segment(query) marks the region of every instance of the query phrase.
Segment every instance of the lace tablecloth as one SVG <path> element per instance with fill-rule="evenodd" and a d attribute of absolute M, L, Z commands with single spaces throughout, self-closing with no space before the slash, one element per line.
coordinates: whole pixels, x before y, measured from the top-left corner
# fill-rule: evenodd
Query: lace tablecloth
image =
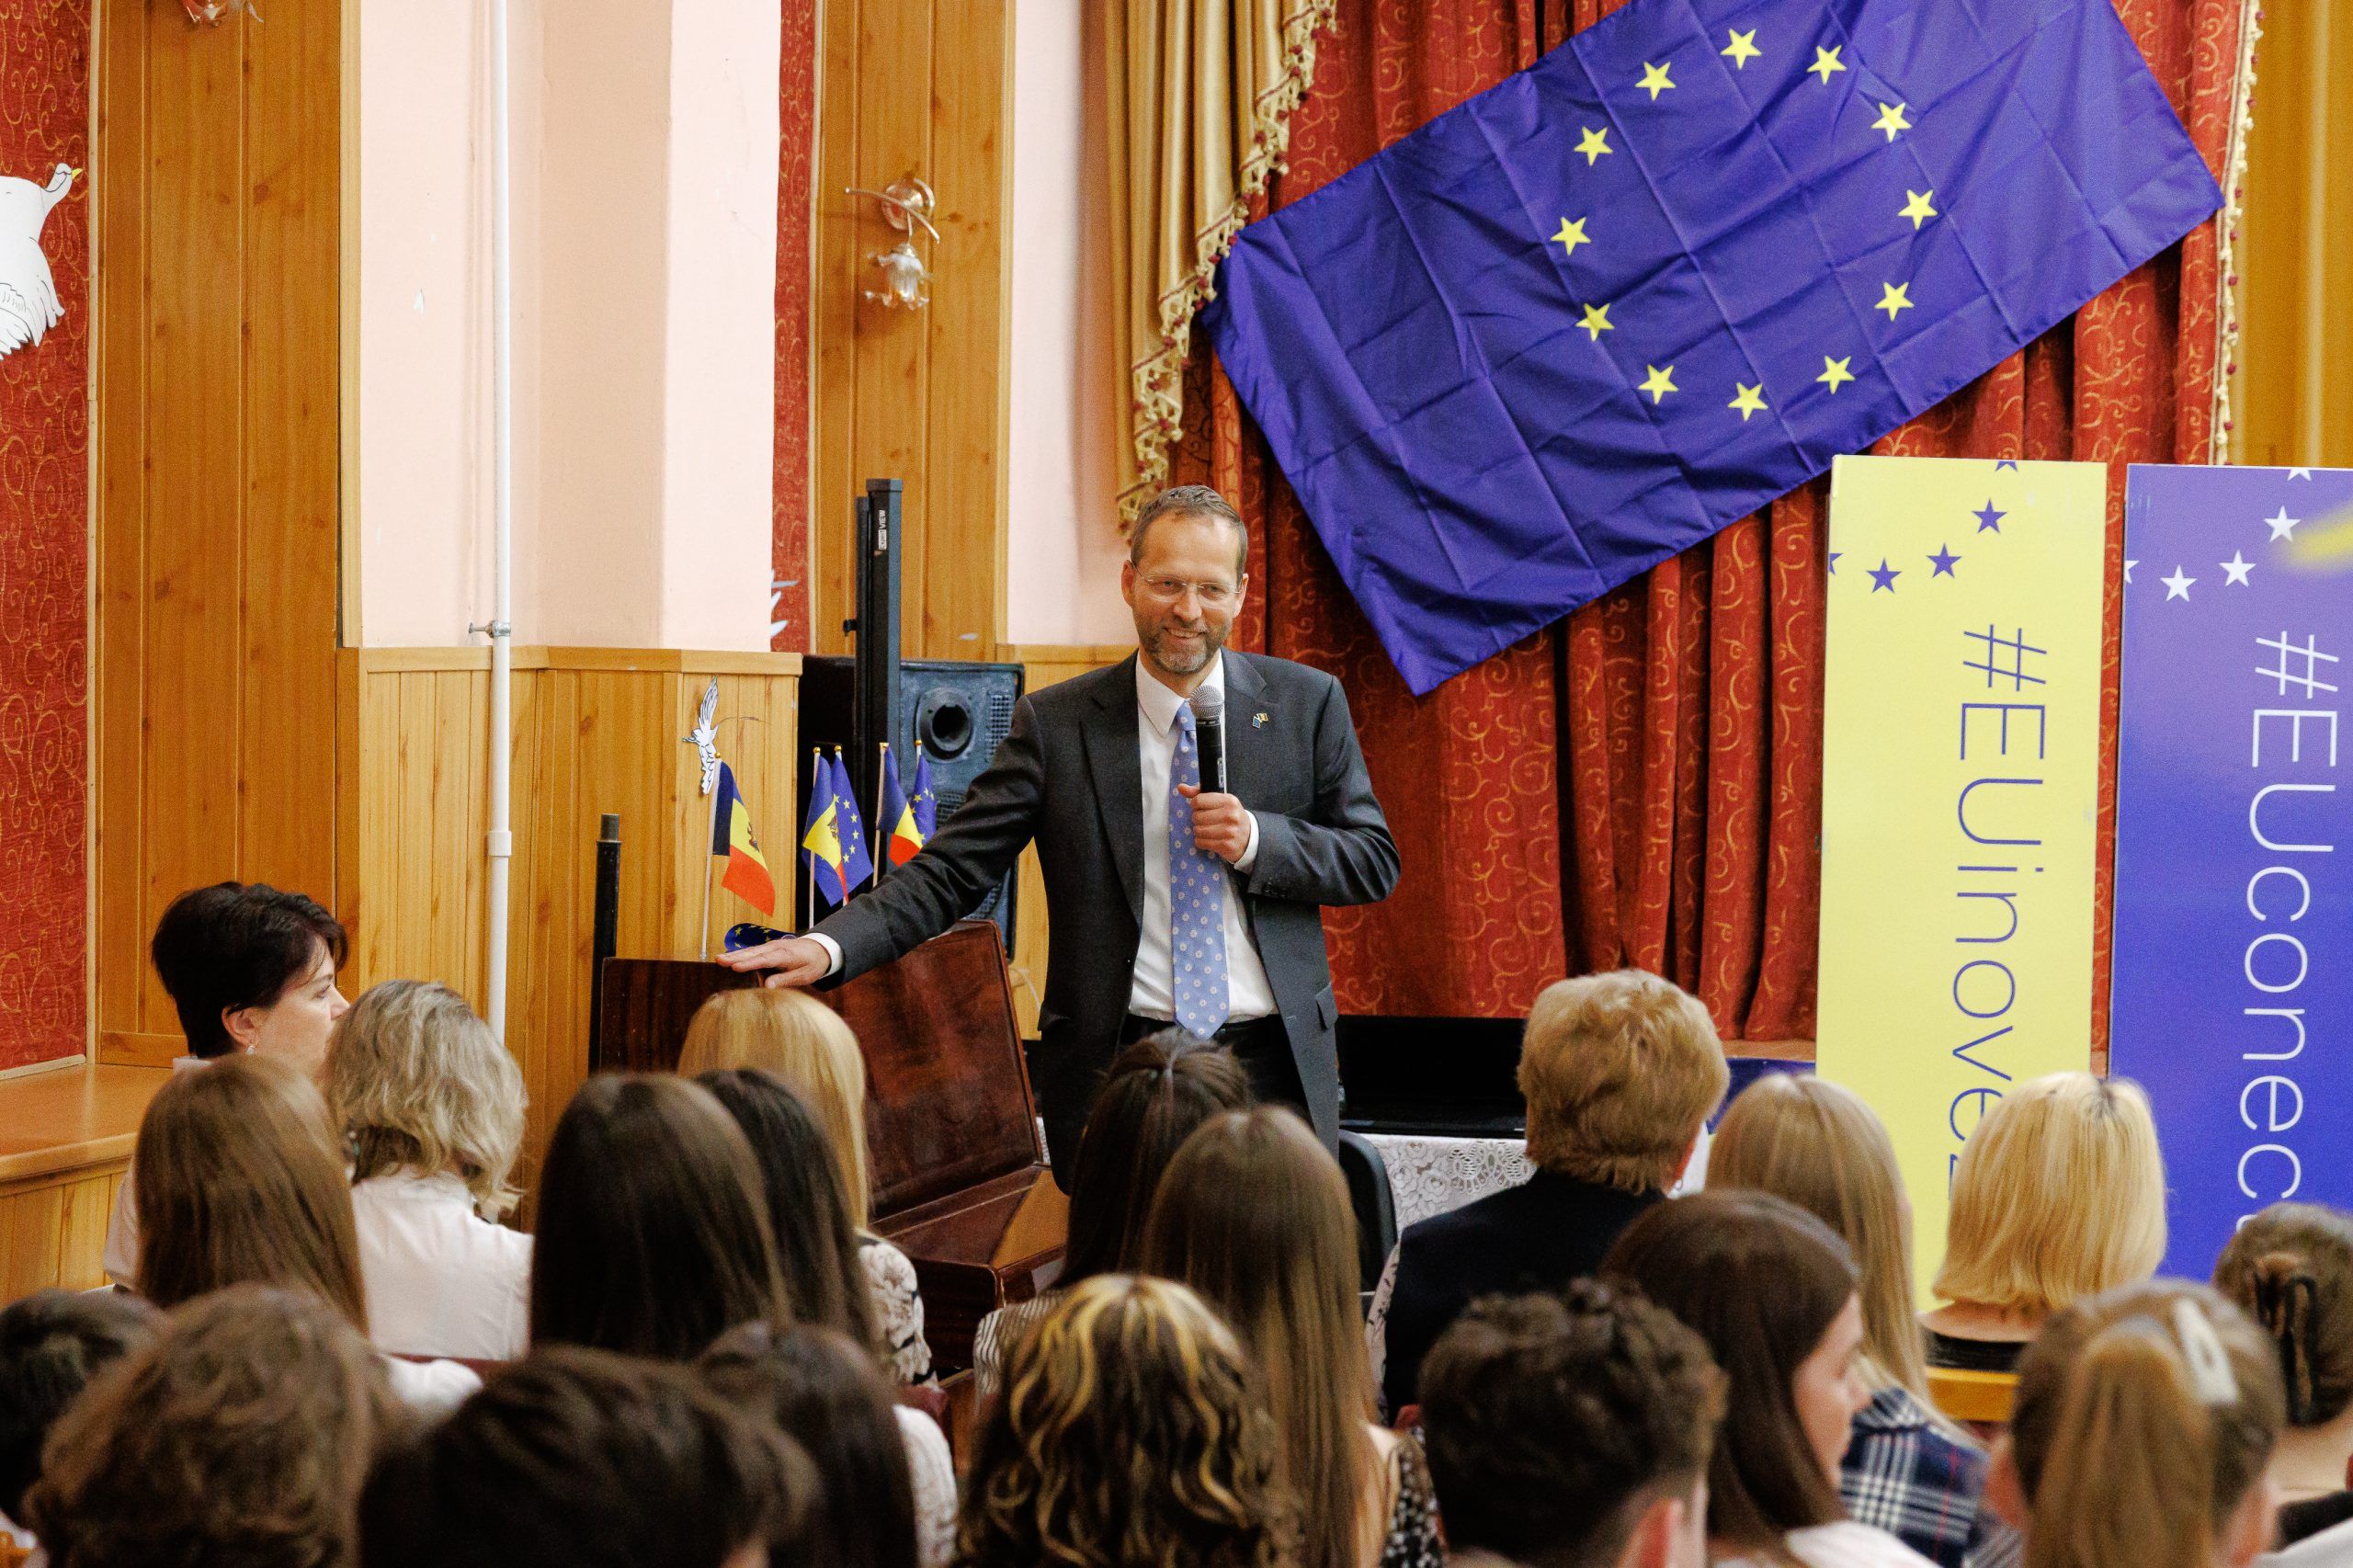
<path fill-rule="evenodd" d="M 1379 1149 L 1390 1178 L 1400 1232 L 1421 1220 L 1459 1208 L 1483 1196 L 1525 1181 L 1533 1171 L 1521 1139 L 1369 1133 L 1368 1140 Z"/>

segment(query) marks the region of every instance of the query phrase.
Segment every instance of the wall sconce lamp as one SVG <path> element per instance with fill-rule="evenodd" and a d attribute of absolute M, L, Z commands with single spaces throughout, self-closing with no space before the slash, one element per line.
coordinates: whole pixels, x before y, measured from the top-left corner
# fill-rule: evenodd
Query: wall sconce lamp
<path fill-rule="evenodd" d="M 928 185 L 911 174 L 882 190 L 849 187 L 844 194 L 871 196 L 884 204 L 883 219 L 904 237 L 888 252 L 870 253 L 868 259 L 882 272 L 882 289 L 862 290 L 862 297 L 890 309 L 919 310 L 928 305 L 928 286 L 932 274 L 912 244 L 912 233 L 917 224 L 938 244 L 941 237 L 926 215 L 936 208 L 936 198 Z"/>

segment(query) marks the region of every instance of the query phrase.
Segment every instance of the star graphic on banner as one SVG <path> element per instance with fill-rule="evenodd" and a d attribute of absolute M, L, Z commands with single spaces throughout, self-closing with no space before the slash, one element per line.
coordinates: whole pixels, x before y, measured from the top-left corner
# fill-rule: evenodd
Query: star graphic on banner
<path fill-rule="evenodd" d="M 1915 308 L 1908 297 L 1908 283 L 1888 283 L 1882 285 L 1883 298 L 1874 308 L 1887 312 L 1891 323 L 1894 322 L 1902 309 Z"/>
<path fill-rule="evenodd" d="M 1827 384 L 1832 394 L 1836 393 L 1841 385 L 1856 379 L 1848 369 L 1852 356 L 1835 358 L 1824 355 L 1825 370 L 1814 379 L 1817 382 Z"/>
<path fill-rule="evenodd" d="M 1669 77 L 1667 65 L 1645 62 L 1643 78 L 1638 84 L 1638 89 L 1648 91 L 1654 104 L 1662 91 L 1673 89 L 1676 85 Z"/>
<path fill-rule="evenodd" d="M 1995 472 L 2005 469 L 2015 471 L 2018 470 L 2018 462 L 2014 460 L 1999 460 L 1995 462 Z"/>
<path fill-rule="evenodd" d="M 1881 567 L 1868 570 L 1868 574 L 1873 580 L 1872 593 L 1883 589 L 1893 592 L 1893 579 L 1902 574 L 1899 569 L 1892 569 L 1883 556 Z"/>
<path fill-rule="evenodd" d="M 1827 573 L 1835 575 L 1836 562 L 1844 552 L 1835 551 L 1828 552 L 1827 564 Z"/>
<path fill-rule="evenodd" d="M 1588 304 L 1583 307 L 1584 314 L 1583 319 L 1578 324 L 1589 333 L 1589 341 L 1597 342 L 1600 334 L 1605 331 L 1615 330 L 1615 324 L 1608 320 L 1609 306 L 1605 303 L 1598 305 Z"/>
<path fill-rule="evenodd" d="M 1996 509 L 1990 499 L 1984 507 L 1972 513 L 1978 519 L 1978 532 L 1992 531 L 1999 533 L 1999 521 L 2006 516 L 2006 512 Z"/>
<path fill-rule="evenodd" d="M 1553 242 L 1564 244 L 1564 256 L 1573 256 L 1577 244 L 1592 243 L 1583 227 L 1589 219 L 1572 220 L 1563 217 L 1560 230 L 1552 238 Z"/>
<path fill-rule="evenodd" d="M 1911 190 L 1906 187 L 1907 202 L 1899 212 L 1899 217 L 1910 219 L 1916 232 L 1926 220 L 1939 215 L 1932 204 L 1933 189 L 1916 192 Z"/>
<path fill-rule="evenodd" d="M 1833 46 L 1826 49 L 1817 46 L 1814 62 L 1806 68 L 1809 74 L 1817 74 L 1826 86 L 1833 73 L 1844 73 L 1848 68 L 1838 59 L 1843 46 Z"/>
<path fill-rule="evenodd" d="M 1607 127 L 1597 128 L 1582 128 L 1580 135 L 1580 142 L 1574 151 L 1585 155 L 1590 167 L 1597 162 L 1599 156 L 1611 154 L 1615 151 L 1607 144 Z"/>
<path fill-rule="evenodd" d="M 1906 104 L 1881 104 L 1879 116 L 1870 129 L 1883 131 L 1888 142 L 1892 142 L 1899 133 L 1913 128 L 1905 117 Z"/>
<path fill-rule="evenodd" d="M 1747 60 L 1760 56 L 1762 51 L 1755 45 L 1756 28 L 1744 32 L 1728 28 L 1728 46 L 1719 53 L 1733 59 L 1736 69 L 1744 69 Z"/>
<path fill-rule="evenodd" d="M 2242 551 L 2234 551 L 2234 558 L 2229 562 L 2218 563 L 2226 574 L 2226 585 L 2251 585 L 2250 577 L 2252 564 L 2245 561 Z"/>
<path fill-rule="evenodd" d="M 2290 467 L 2287 471 L 2287 474 L 2290 479 L 2303 479 L 2309 481 L 2313 471 L 2308 467 Z"/>
<path fill-rule="evenodd" d="M 1663 369 L 1655 366 L 1647 366 L 1648 375 L 1638 389 L 1653 395 L 1654 405 L 1661 402 L 1665 393 L 1679 390 L 1671 380 L 1674 367 L 1670 364 Z"/>
<path fill-rule="evenodd" d="M 2302 519 L 2289 517 L 2283 505 L 2274 517 L 2262 520 L 2270 528 L 2270 541 L 2276 541 L 2285 539 L 2292 541 L 2294 528 L 2300 525 Z"/>
<path fill-rule="evenodd" d="M 1764 411 L 1767 405 L 1761 392 L 1761 383 L 1752 386 L 1740 383 L 1735 381 L 1736 395 L 1727 406 L 1741 412 L 1744 425 L 1755 412 Z"/>
<path fill-rule="evenodd" d="M 1949 545 L 1940 545 L 1939 551 L 1928 557 L 1934 568 L 1932 575 L 1954 576 L 1952 567 L 1961 558 L 1949 552 Z"/>
<path fill-rule="evenodd" d="M 2132 569 L 2138 564 L 2138 559 L 2127 558 L 2123 564 L 2123 580 L 2125 584 L 2131 585 Z"/>
<path fill-rule="evenodd" d="M 2160 580 L 2167 588 L 2167 599 L 2180 598 L 2186 602 L 2188 598 L 2188 589 L 2198 579 L 2183 575 L 2181 568 L 2177 565 L 2173 574 Z"/>

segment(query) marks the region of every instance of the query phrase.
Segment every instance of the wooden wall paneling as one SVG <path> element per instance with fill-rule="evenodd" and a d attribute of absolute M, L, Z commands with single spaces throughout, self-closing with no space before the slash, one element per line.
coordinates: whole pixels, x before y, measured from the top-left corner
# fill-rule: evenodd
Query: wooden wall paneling
<path fill-rule="evenodd" d="M 572 1089 L 586 1074 L 586 984 L 593 910 L 593 847 L 587 859 L 564 850 L 585 813 L 580 802 L 581 738 L 577 677 L 551 670 L 517 683 L 513 767 L 517 862 L 511 878 L 508 1044 L 522 1070 L 529 1096 L 526 1180 L 536 1176 L 538 1157 Z M 643 878 L 646 824 L 623 818 L 622 895 L 629 898 L 632 877 Z"/>
<path fill-rule="evenodd" d="M 68 1183 L 65 1187 L 57 1283 L 63 1289 L 74 1290 L 96 1290 L 106 1284 L 102 1264 L 104 1242 L 116 1196 L 128 1173 L 126 1167 L 101 1169 Z"/>
<path fill-rule="evenodd" d="M 859 0 L 824 0 L 819 17 L 818 134 L 813 213 L 813 286 L 810 305 L 814 372 L 811 456 L 810 650 L 840 653 L 847 644 L 839 626 L 853 598 L 848 551 L 849 508 L 855 484 L 852 431 L 854 348 L 864 258 L 858 213 L 872 199 L 845 196 L 845 188 L 863 183 L 857 157 Z"/>
<path fill-rule="evenodd" d="M 0 1296 L 11 1301 L 58 1284 L 63 1268 L 63 1245 L 66 1216 L 65 1187 L 53 1179 L 43 1178 L 30 1184 L 11 1184 L 10 1189 L 0 1190 Z"/>

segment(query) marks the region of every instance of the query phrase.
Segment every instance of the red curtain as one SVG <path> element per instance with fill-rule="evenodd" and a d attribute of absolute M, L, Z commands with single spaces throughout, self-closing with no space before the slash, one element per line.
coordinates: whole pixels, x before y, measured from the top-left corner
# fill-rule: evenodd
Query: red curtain
<path fill-rule="evenodd" d="M 1543 984 L 1564 974 L 1633 964 L 1665 975 L 1704 999 L 1727 1039 L 1810 1040 L 1814 1022 L 1826 480 L 1798 491 L 1417 700 L 1389 665 L 1207 348 L 1196 355 L 1178 478 L 1218 484 L 1251 521 L 1253 596 L 1238 641 L 1340 675 L 1404 862 L 1400 889 L 1385 904 L 1326 915 L 1340 1003 L 1352 1013 L 1515 1017 Z M 2104 1046 L 2122 464 L 2207 460 L 2215 338 L 2216 244 L 2211 225 L 2100 296 L 2074 318 L 1873 449 L 1883 453 L 2108 460 L 2111 470 L 2094 1048 Z M 1294 115 L 1289 166 L 1269 193 L 1273 207 L 1297 199 L 1608 13 L 1623 0 L 1340 0 L 1338 26 L 1322 40 L 1313 91 Z M 2240 0 L 2119 0 L 2120 13 L 2218 175 L 2223 164 L 2240 26 Z"/>

